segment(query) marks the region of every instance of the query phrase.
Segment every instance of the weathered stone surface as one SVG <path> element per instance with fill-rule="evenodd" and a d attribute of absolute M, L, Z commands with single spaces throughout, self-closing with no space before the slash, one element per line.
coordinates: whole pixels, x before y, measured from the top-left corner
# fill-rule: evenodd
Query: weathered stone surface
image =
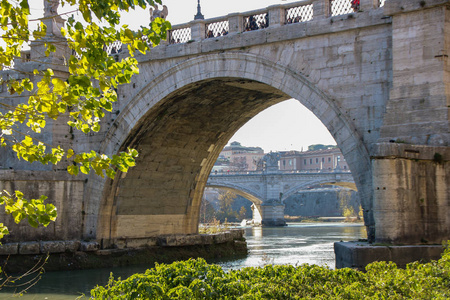
<path fill-rule="evenodd" d="M 214 236 L 209 234 L 202 234 L 201 236 L 202 240 L 202 244 L 207 245 L 214 244 Z"/>
<path fill-rule="evenodd" d="M 127 239 L 126 242 L 126 248 L 138 248 L 147 247 L 156 246 L 157 244 L 158 239 L 155 237 L 151 237 L 153 238 L 134 239 Z"/>
<path fill-rule="evenodd" d="M 0 255 L 14 255 L 18 254 L 19 248 L 19 243 L 4 243 L 0 245 Z"/>
<path fill-rule="evenodd" d="M 195 235 L 189 235 L 185 236 L 185 245 L 201 245 L 203 240 L 201 236 L 202 235 L 197 234 Z M 182 246 L 184 245 L 179 245 Z"/>
<path fill-rule="evenodd" d="M 67 252 L 75 252 L 79 250 L 80 248 L 81 242 L 76 240 L 72 240 L 70 241 L 65 241 L 65 248 Z"/>
<path fill-rule="evenodd" d="M 218 234 L 213 234 L 215 244 L 219 244 L 231 241 L 233 240 L 233 235 L 231 232 L 227 231 L 226 232 L 216 233 Z"/>
<path fill-rule="evenodd" d="M 336 256 L 336 268 L 343 268 L 348 267 L 363 270 L 367 264 L 378 261 L 393 261 L 400 267 L 405 267 L 408 263 L 416 261 L 425 261 L 436 260 L 440 258 L 443 251 L 443 245 L 416 245 L 398 246 L 390 245 L 378 246 L 370 244 L 366 242 L 338 242 L 334 244 L 334 248 Z"/>
<path fill-rule="evenodd" d="M 245 232 L 244 229 L 231 229 L 230 232 L 232 236 L 232 239 L 237 240 L 241 240 L 243 237 Z"/>
<path fill-rule="evenodd" d="M 38 242 L 22 242 L 24 243 L 19 243 L 19 254 L 39 254 L 40 252 L 40 243 Z"/>
<path fill-rule="evenodd" d="M 97 251 L 99 248 L 99 244 L 96 242 L 83 242 L 85 241 L 81 242 L 80 249 L 82 251 L 88 252 Z"/>
<path fill-rule="evenodd" d="M 127 248 L 127 240 L 125 239 L 119 239 L 115 241 L 114 246 L 118 248 L 118 249 L 122 249 Z"/>
<path fill-rule="evenodd" d="M 40 252 L 43 253 L 61 253 L 66 251 L 66 245 L 65 241 L 41 241 L 40 244 Z"/>

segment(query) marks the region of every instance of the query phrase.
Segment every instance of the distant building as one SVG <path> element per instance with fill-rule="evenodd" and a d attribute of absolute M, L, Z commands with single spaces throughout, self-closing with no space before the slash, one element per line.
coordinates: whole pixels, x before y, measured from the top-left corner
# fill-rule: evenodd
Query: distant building
<path fill-rule="evenodd" d="M 348 166 L 340 150 L 336 147 L 330 148 L 327 149 L 302 151 L 283 151 L 279 152 L 281 156 L 279 163 L 279 169 L 282 171 L 329 171 L 337 169 L 338 167 L 342 170 L 348 170 Z M 265 154 L 262 148 L 258 147 L 249 147 L 243 146 L 238 142 L 232 142 L 230 145 L 225 147 L 221 152 L 213 168 L 212 172 L 255 171 Z"/>
<path fill-rule="evenodd" d="M 280 170 L 287 171 L 311 171 L 328 170 L 330 171 L 335 169 L 338 167 L 343 170 L 348 170 L 348 166 L 341 152 L 338 148 L 331 148 L 322 150 L 299 152 L 301 151 L 294 151 L 280 152 L 281 156 L 279 164 Z"/>
<path fill-rule="evenodd" d="M 213 169 L 213 171 L 223 172 L 228 170 L 233 171 L 256 171 L 258 163 L 264 155 L 264 150 L 259 147 L 249 147 L 243 146 L 238 142 L 235 141 L 230 144 L 230 146 L 226 146 L 221 152 L 217 161 Z"/>

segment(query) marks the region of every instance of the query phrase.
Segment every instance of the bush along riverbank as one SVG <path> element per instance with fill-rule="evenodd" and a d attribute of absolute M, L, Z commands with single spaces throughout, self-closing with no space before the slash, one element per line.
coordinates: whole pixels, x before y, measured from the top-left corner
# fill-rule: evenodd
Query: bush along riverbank
<path fill-rule="evenodd" d="M 115 280 L 111 277 L 107 286 L 93 289 L 90 296 L 94 299 L 450 299 L 450 251 L 448 246 L 440 260 L 423 263 L 415 262 L 407 265 L 406 269 L 401 269 L 391 262 L 376 262 L 368 265 L 365 272 L 346 268 L 335 270 L 314 265 L 269 265 L 257 268 L 246 268 L 225 272 L 220 266 L 207 264 L 204 259 L 193 259 L 167 264 L 160 264 L 142 274 L 136 274 L 125 280 Z"/>

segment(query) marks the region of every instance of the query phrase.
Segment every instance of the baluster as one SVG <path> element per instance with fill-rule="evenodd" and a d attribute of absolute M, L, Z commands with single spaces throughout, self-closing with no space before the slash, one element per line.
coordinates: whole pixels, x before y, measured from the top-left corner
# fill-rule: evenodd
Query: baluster
<path fill-rule="evenodd" d="M 273 5 L 269 7 L 268 6 L 269 22 L 269 27 L 278 27 L 285 24 L 286 20 L 285 19 L 285 10 L 283 6 L 279 5 Z"/>
<path fill-rule="evenodd" d="M 206 24 L 205 20 L 197 20 L 189 22 L 189 25 L 191 29 L 191 40 L 198 41 L 200 41 L 206 38 L 205 29 L 205 24 Z"/>
<path fill-rule="evenodd" d="M 380 7 L 379 6 L 379 0 L 360 0 L 360 10 L 365 11 Z"/>
<path fill-rule="evenodd" d="M 240 33 L 244 31 L 243 22 L 243 15 L 239 13 L 233 13 L 226 16 L 228 17 L 229 25 L 229 33 Z"/>
<path fill-rule="evenodd" d="M 331 0 L 314 0 L 313 3 L 314 16 L 314 20 L 322 19 L 331 16 Z"/>

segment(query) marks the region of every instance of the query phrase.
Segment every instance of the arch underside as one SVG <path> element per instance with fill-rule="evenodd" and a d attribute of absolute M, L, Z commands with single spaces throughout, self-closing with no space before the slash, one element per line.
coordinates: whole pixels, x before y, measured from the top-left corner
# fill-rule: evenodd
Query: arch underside
<path fill-rule="evenodd" d="M 259 197 L 255 195 L 252 192 L 248 191 L 244 188 L 238 186 L 218 185 L 215 184 L 211 185 L 208 184 L 207 187 L 209 188 L 213 188 L 231 191 L 232 192 L 247 199 L 253 203 L 258 205 L 262 204 L 263 200 Z"/>
<path fill-rule="evenodd" d="M 295 97 L 321 119 L 334 136 L 344 155 L 358 156 L 360 165 L 357 169 L 365 172 L 355 175 L 361 183 L 371 176 L 364 171 L 370 169 L 368 155 L 351 125 L 328 98 L 299 75 L 287 68 L 247 54 L 242 58 L 235 54 L 214 54 L 202 59 L 194 58 L 166 72 L 135 96 L 117 118 L 102 146 L 103 152 L 114 154 L 131 146 L 140 152 L 136 166 L 127 173 L 105 182 L 94 179 L 89 181 L 91 191 L 87 205 L 85 220 L 85 236 L 108 241 L 123 237 L 141 238 L 167 234 L 189 234 L 198 232 L 198 220 L 202 196 L 210 171 L 220 152 L 236 131 L 259 112 L 277 103 Z M 226 59 L 237 62 L 227 69 L 221 65 Z M 103 185 L 103 195 L 96 198 L 95 193 Z M 349 139 L 351 146 L 346 146 Z M 341 136 L 346 143 L 342 144 Z"/>
<path fill-rule="evenodd" d="M 139 153 L 136 166 L 120 179 L 114 197 L 115 208 L 104 224 L 111 229 L 101 238 L 112 239 L 125 236 L 139 238 L 156 235 L 180 233 L 197 233 L 199 208 L 204 187 L 213 165 L 221 150 L 236 131 L 256 114 L 272 105 L 289 98 L 286 94 L 259 82 L 233 78 L 222 78 L 198 82 L 178 90 L 162 101 L 145 116 L 142 122 L 130 136 L 125 146 L 138 149 Z"/>
<path fill-rule="evenodd" d="M 340 182 L 325 180 L 314 180 L 316 181 L 311 181 L 299 184 L 292 187 L 283 193 L 282 200 L 283 202 L 289 197 L 299 191 L 309 189 L 309 187 L 316 186 L 329 185 L 333 185 L 338 186 L 357 191 L 356 186 L 354 182 L 348 182 L 344 181 Z"/>

